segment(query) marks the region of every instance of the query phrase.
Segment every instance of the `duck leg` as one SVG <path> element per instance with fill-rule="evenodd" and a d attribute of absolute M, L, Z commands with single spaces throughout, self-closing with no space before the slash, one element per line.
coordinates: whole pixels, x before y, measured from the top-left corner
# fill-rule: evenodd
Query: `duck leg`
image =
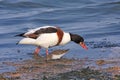
<path fill-rule="evenodd" d="M 40 48 L 42 47 L 37 47 L 34 52 L 35 55 L 38 55 L 40 51 Z"/>
<path fill-rule="evenodd" d="M 48 50 L 47 48 L 46 51 L 46 62 L 48 59 L 48 54 L 49 56 Z"/>
<path fill-rule="evenodd" d="M 49 53 L 48 52 L 48 49 L 46 49 L 46 57 Z"/>

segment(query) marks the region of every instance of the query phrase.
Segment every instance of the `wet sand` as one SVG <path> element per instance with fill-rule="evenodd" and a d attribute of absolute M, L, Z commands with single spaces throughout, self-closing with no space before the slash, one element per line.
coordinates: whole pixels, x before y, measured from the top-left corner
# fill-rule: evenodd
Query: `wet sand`
<path fill-rule="evenodd" d="M 52 60 L 46 61 L 45 58 L 38 56 L 33 56 L 35 57 L 31 60 L 26 60 L 18 62 L 6 62 L 2 63 L 5 64 L 9 66 L 14 66 L 16 69 L 16 71 L 9 72 L 5 72 L 0 74 L 0 80 L 74 80 L 78 79 L 93 80 L 98 80 L 96 79 L 105 80 L 119 80 L 120 78 L 120 66 L 118 66 L 116 65 L 120 62 L 119 61 L 109 60 L 89 60 L 88 58 L 80 59 L 68 59 L 64 58 L 57 60 Z M 114 65 L 105 68 L 102 66 L 108 65 Z"/>

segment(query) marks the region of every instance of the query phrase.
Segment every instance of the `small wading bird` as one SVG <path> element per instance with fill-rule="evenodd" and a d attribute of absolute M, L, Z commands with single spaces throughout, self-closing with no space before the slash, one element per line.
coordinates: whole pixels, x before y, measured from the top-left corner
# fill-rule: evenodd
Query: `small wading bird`
<path fill-rule="evenodd" d="M 24 38 L 17 43 L 18 44 L 29 44 L 37 46 L 37 47 L 34 52 L 34 54 L 37 54 L 37 56 L 40 51 L 40 48 L 46 48 L 46 57 L 48 54 L 48 48 L 55 46 L 64 45 L 71 41 L 72 41 L 78 44 L 83 48 L 87 50 L 88 49 L 85 44 L 84 41 L 84 40 L 80 35 L 74 34 L 67 32 L 65 32 L 58 27 L 52 26 L 45 26 L 41 27 L 29 30 L 26 32 L 21 34 L 15 35 L 18 36 L 26 37 Z"/>

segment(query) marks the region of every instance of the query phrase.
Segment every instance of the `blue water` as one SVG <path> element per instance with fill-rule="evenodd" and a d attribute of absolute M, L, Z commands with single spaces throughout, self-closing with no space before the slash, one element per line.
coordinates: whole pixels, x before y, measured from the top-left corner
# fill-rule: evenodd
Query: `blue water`
<path fill-rule="evenodd" d="M 64 31 L 79 34 L 84 37 L 86 43 L 89 49 L 88 51 L 82 49 L 79 45 L 75 44 L 72 42 L 64 46 L 56 47 L 48 49 L 51 51 L 55 49 L 70 49 L 69 53 L 64 56 L 64 57 L 71 58 L 86 58 L 86 57 L 91 59 L 112 58 L 120 58 L 120 1 L 118 0 L 66 0 L 16 0 L 0 0 L 0 63 L 3 65 L 2 63 L 7 61 L 14 62 L 20 61 L 33 58 L 32 52 L 34 51 L 35 47 L 36 46 L 24 45 L 16 45 L 16 44 L 21 38 L 17 37 L 13 37 L 17 34 L 27 31 L 27 29 L 36 28 L 42 26 L 50 25 L 53 26 L 58 26 L 64 30 Z M 9 69 L 9 66 L 0 67 L 0 72 L 4 72 L 7 69 Z M 42 49 L 41 54 L 45 54 L 45 49 Z"/>

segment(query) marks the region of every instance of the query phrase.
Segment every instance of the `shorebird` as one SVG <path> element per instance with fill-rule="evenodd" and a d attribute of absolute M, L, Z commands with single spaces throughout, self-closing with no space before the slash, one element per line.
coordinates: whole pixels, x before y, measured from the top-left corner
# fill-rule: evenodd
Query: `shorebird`
<path fill-rule="evenodd" d="M 46 55 L 47 60 L 54 60 L 59 59 L 69 51 L 69 49 L 64 50 L 58 49 L 60 50 L 55 50 L 51 52 L 47 57 Z"/>
<path fill-rule="evenodd" d="M 46 55 L 48 55 L 48 48 L 61 45 L 64 45 L 70 42 L 71 41 L 72 41 L 78 44 L 83 48 L 87 50 L 88 49 L 84 42 L 83 36 L 82 38 L 80 35 L 71 33 L 69 32 L 65 32 L 61 29 L 59 27 L 51 26 L 42 26 L 44 27 L 40 27 L 33 29 L 28 30 L 27 32 L 16 35 L 16 36 L 20 36 L 24 37 L 24 38 L 20 40 L 17 44 L 28 44 L 37 46 L 37 47 L 34 52 L 34 54 L 38 54 L 39 53 L 41 48 L 46 48 Z"/>

